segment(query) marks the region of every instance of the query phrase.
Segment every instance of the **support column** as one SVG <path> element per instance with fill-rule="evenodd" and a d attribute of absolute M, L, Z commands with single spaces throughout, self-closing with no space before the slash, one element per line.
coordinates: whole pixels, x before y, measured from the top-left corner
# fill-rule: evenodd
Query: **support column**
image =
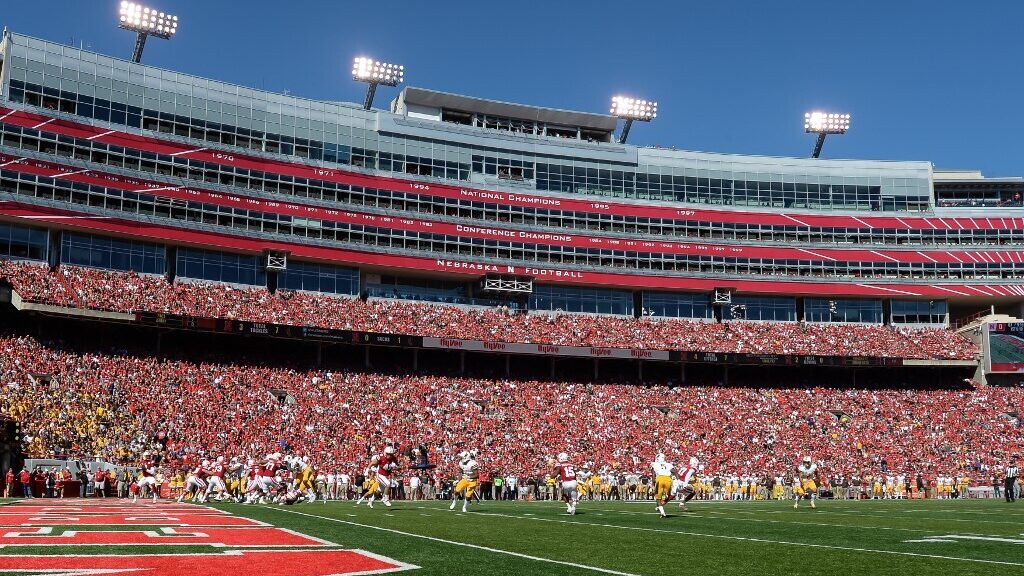
<path fill-rule="evenodd" d="M 465 351 L 459 351 L 459 371 L 460 375 L 465 375 Z"/>
<path fill-rule="evenodd" d="M 599 361 L 596 357 L 593 361 L 593 380 L 598 382 L 599 378 Z"/>
<path fill-rule="evenodd" d="M 323 344 L 318 342 L 316 346 L 316 356 L 315 361 L 318 368 L 322 366 Z"/>
<path fill-rule="evenodd" d="M 643 361 L 638 361 L 638 378 L 641 385 L 644 381 L 643 369 L 644 363 Z"/>
<path fill-rule="evenodd" d="M 364 346 L 364 368 L 368 369 L 371 367 L 370 356 L 370 346 Z"/>
<path fill-rule="evenodd" d="M 681 361 L 680 366 L 680 381 L 681 385 L 686 383 L 686 363 Z"/>
<path fill-rule="evenodd" d="M 510 377 L 510 362 L 511 356 L 510 354 L 506 354 L 504 359 L 505 373 L 505 377 L 508 378 Z"/>
<path fill-rule="evenodd" d="M 413 370 L 414 372 L 418 372 L 418 361 L 419 349 L 413 349 Z"/>

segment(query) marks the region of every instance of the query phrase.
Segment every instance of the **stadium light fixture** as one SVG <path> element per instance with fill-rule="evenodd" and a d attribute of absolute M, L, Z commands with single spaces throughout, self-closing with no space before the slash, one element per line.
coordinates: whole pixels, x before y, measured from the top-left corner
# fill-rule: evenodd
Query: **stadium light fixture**
<path fill-rule="evenodd" d="M 355 57 L 353 63 L 352 74 L 353 80 L 364 82 L 368 84 L 367 92 L 364 101 L 364 110 L 370 110 L 377 85 L 396 86 L 404 81 L 404 66 L 390 63 L 381 62 L 365 57 Z"/>
<path fill-rule="evenodd" d="M 137 33 L 136 43 L 131 62 L 140 62 L 147 38 L 151 36 L 163 39 L 169 39 L 176 34 L 178 25 L 178 16 L 169 14 L 134 2 L 122 1 L 119 8 L 119 27 Z"/>
<path fill-rule="evenodd" d="M 845 114 L 829 113 L 818 111 L 805 113 L 804 118 L 804 124 L 805 132 L 817 134 L 818 136 L 811 158 L 818 158 L 824 143 L 826 136 L 830 134 L 845 134 L 848 130 L 850 126 L 850 114 Z"/>
<path fill-rule="evenodd" d="M 619 143 L 625 143 L 627 137 L 633 121 L 649 122 L 657 117 L 658 104 L 657 102 L 623 96 L 613 96 L 610 113 L 614 116 L 625 120 L 622 132 L 618 140 Z"/>

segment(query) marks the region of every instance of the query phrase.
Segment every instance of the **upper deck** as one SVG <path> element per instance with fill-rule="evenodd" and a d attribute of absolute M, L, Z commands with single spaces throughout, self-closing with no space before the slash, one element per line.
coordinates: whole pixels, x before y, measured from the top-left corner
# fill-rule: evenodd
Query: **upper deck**
<path fill-rule="evenodd" d="M 311 100 L 249 88 L 139 64 L 10 32 L 3 42 L 2 96 L 7 100 L 61 111 L 113 125 L 195 138 L 225 146 L 376 174 L 505 192 L 552 193 L 602 201 L 614 199 L 632 203 L 667 203 L 680 206 L 712 206 L 727 210 L 867 213 L 934 213 L 932 164 L 920 161 L 839 160 L 736 155 L 641 147 L 614 142 L 615 121 L 611 116 L 504 103 L 408 88 L 392 103 L 392 110 L 364 110 L 356 104 Z M 459 112 L 475 117 L 468 124 Z"/>

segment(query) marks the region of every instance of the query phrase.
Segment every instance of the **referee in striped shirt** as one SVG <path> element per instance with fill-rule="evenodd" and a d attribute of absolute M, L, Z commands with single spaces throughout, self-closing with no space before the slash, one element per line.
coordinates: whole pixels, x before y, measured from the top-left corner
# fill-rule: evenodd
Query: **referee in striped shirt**
<path fill-rule="evenodd" d="M 1012 460 L 1006 468 L 1005 481 L 1005 498 L 1007 502 L 1015 502 L 1016 498 L 1016 485 L 1018 477 L 1018 468 Z"/>

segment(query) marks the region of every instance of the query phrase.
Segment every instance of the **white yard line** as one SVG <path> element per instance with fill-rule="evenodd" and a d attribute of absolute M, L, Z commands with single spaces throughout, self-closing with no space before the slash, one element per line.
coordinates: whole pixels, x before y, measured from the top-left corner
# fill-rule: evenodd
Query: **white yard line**
<path fill-rule="evenodd" d="M 897 531 L 937 534 L 944 534 L 949 530 L 930 530 L 909 528 L 874 526 L 839 524 L 823 522 L 794 521 L 786 520 L 776 520 L 761 518 L 751 518 L 731 516 L 726 512 L 710 510 L 701 510 L 691 506 L 687 512 L 680 512 L 681 517 L 691 517 L 710 518 L 734 521 L 814 526 L 875 531 L 876 530 Z M 636 512 L 597 508 L 582 507 L 578 510 L 585 513 L 590 511 L 617 512 L 624 515 L 658 515 L 658 512 Z M 751 511 L 735 511 L 731 511 L 738 514 L 748 514 L 753 515 L 759 513 Z"/>
<path fill-rule="evenodd" d="M 493 516 L 530 521 L 539 521 L 635 531 L 671 534 L 696 537 L 760 543 L 767 544 L 813 548 L 852 552 L 856 552 L 902 556 L 976 563 L 1024 567 L 1024 563 L 919 553 L 851 547 L 758 538 L 661 529 L 624 526 L 612 524 L 595 523 L 520 516 L 508 514 L 477 512 L 473 515 Z"/>
<path fill-rule="evenodd" d="M 939 522 L 964 522 L 973 523 L 1000 524 L 1018 526 L 1022 523 L 1018 521 L 1005 521 L 981 519 L 969 519 L 921 516 L 905 517 L 889 513 L 885 514 L 871 514 L 859 512 L 840 512 L 831 510 L 827 513 L 833 515 L 863 517 L 874 518 L 897 519 L 901 519 L 917 521 L 922 520 L 931 520 Z M 884 510 L 876 509 L 872 512 L 884 512 Z M 908 512 L 906 509 L 899 512 Z M 777 511 L 772 513 L 783 513 Z"/>
<path fill-rule="evenodd" d="M 995 512 L 988 512 L 965 510 L 947 509 L 941 510 L 937 509 L 933 510 L 925 509 L 912 509 L 908 510 L 902 510 L 902 512 L 913 513 L 938 513 L 978 515 L 1003 518 L 1010 517 L 1024 517 L 1024 514 L 1018 514 L 1001 511 Z M 938 520 L 947 520 L 944 518 L 935 518 Z"/>
<path fill-rule="evenodd" d="M 534 561 L 567 566 L 597 572 L 619 576 L 640 576 L 635 574 L 576 563 L 546 558 L 464 542 L 450 540 L 366 524 L 325 516 L 310 514 L 294 510 L 271 507 L 266 507 L 272 510 L 335 522 L 358 527 L 375 530 L 457 546 L 480 550 L 497 554 L 501 554 Z"/>

